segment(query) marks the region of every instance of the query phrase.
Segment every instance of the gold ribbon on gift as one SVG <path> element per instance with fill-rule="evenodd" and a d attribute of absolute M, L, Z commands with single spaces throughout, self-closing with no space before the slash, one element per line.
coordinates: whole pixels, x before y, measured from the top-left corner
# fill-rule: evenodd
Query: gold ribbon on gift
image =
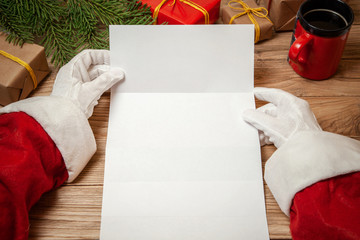
<path fill-rule="evenodd" d="M 37 79 L 33 70 L 27 63 L 20 59 L 2 50 L 0 50 L 0 54 L 16 62 L 26 68 L 29 73 L 32 80 L 33 81 L 34 89 L 37 87 Z"/>
<path fill-rule="evenodd" d="M 205 24 L 209 24 L 209 14 L 206 9 L 198 4 L 193 2 L 190 0 L 173 0 L 173 3 L 169 6 L 173 6 L 176 2 L 177 1 L 181 2 L 190 6 L 203 13 L 204 17 L 204 20 Z M 155 26 L 157 23 L 157 19 L 159 12 L 161 8 L 168 0 L 163 0 L 154 10 L 153 14 L 154 24 Z"/>
<path fill-rule="evenodd" d="M 231 9 L 244 11 L 235 15 L 230 19 L 229 24 L 233 24 L 231 23 L 237 18 L 246 14 L 247 14 L 249 18 L 254 25 L 255 29 L 255 42 L 256 44 L 259 40 L 260 36 L 260 27 L 254 16 L 254 15 L 261 18 L 265 18 L 271 23 L 272 23 L 270 19 L 266 16 L 268 16 L 268 12 L 266 8 L 262 7 L 254 8 L 250 8 L 247 4 L 242 1 L 235 0 L 231 0 L 228 4 Z M 238 3 L 242 6 L 240 7 L 235 7 L 231 5 L 233 3 Z"/>

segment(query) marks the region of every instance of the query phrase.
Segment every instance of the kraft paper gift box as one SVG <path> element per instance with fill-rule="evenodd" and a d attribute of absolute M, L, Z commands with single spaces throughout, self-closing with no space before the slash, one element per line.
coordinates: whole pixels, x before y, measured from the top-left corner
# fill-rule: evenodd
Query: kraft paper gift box
<path fill-rule="evenodd" d="M 215 22 L 219 18 L 220 4 L 221 0 L 170 0 L 166 1 L 162 0 L 142 0 L 142 3 L 148 5 L 153 13 L 153 17 L 157 19 L 156 24 L 166 23 L 171 24 L 211 24 Z"/>
<path fill-rule="evenodd" d="M 0 57 L 0 105 L 4 106 L 10 103 L 26 98 L 47 75 L 50 72 L 45 54 L 44 48 L 38 45 L 25 43 L 22 47 L 11 44 L 6 41 L 6 35 L 0 32 L 0 48 L 1 52 Z M 34 80 L 29 71 L 26 67 L 4 55 L 8 55 L 9 54 L 19 59 L 29 65 L 35 76 Z"/>
<path fill-rule="evenodd" d="M 224 24 L 229 24 L 232 18 L 234 17 L 232 24 L 254 24 L 250 19 L 249 15 L 245 13 L 245 9 L 241 4 L 244 3 L 249 7 L 258 13 L 248 13 L 252 14 L 253 18 L 257 23 L 259 27 L 259 35 L 257 40 L 256 37 L 256 30 L 255 33 L 255 42 L 261 41 L 272 37 L 274 32 L 273 23 L 269 19 L 265 17 L 266 15 L 266 9 L 259 10 L 259 7 L 254 0 L 246 0 L 242 1 L 231 1 L 226 5 L 222 7 L 222 19 Z M 259 17 L 258 14 L 262 14 L 260 15 L 264 17 Z M 243 15 L 239 16 L 239 15 L 243 13 Z"/>
<path fill-rule="evenodd" d="M 293 30 L 295 23 L 297 12 L 299 10 L 300 6 L 305 0 L 260 0 L 259 4 L 264 7 L 268 9 L 270 18 L 274 24 L 275 31 L 289 31 Z"/>

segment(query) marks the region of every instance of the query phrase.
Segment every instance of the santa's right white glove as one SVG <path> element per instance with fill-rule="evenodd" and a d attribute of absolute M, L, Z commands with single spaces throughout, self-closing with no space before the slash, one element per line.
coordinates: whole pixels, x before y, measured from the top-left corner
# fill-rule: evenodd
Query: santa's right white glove
<path fill-rule="evenodd" d="M 306 130 L 309 131 L 321 131 L 321 127 L 319 125 L 307 102 L 291 94 L 279 89 L 265 88 L 258 87 L 254 89 L 254 94 L 257 99 L 269 102 L 271 102 L 255 110 L 251 109 L 245 111 L 243 115 L 244 120 L 252 125 L 259 130 L 260 136 L 261 145 L 273 143 L 278 148 L 297 132 Z"/>
<path fill-rule="evenodd" d="M 296 193 L 315 183 L 325 179 L 352 172 L 360 171 L 360 142 L 350 138 L 336 134 L 322 131 L 318 123 L 307 102 L 288 93 L 279 89 L 261 88 L 255 88 L 254 93 L 257 99 L 271 102 L 255 110 L 246 110 L 243 115 L 243 119 L 259 130 L 260 143 L 273 143 L 278 148 L 265 164 L 265 171 L 264 178 L 280 207 L 286 215 L 290 215 L 290 207 L 293 199 Z"/>

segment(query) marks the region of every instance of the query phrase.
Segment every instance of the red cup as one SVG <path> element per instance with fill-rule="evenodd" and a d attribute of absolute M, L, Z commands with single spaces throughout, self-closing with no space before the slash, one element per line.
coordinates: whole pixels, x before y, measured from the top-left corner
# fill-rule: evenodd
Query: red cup
<path fill-rule="evenodd" d="M 317 0 L 306 0 L 300 7 L 298 12 L 289 52 L 288 59 L 289 63 L 296 73 L 303 77 L 314 80 L 322 80 L 331 77 L 336 71 L 338 67 L 354 17 L 352 9 L 345 3 L 339 0 L 329 0 L 325 1 Z"/>

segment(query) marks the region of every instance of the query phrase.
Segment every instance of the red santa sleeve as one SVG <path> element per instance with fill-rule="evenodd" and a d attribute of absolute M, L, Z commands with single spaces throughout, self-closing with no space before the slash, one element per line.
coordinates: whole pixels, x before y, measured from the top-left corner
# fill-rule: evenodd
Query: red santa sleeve
<path fill-rule="evenodd" d="M 276 151 L 266 164 L 264 177 L 282 211 L 290 217 L 290 230 L 294 240 L 301 239 L 360 239 L 360 162 L 360 142 L 340 135 L 322 131 L 316 132 L 304 131 L 296 134 L 292 137 Z"/>
<path fill-rule="evenodd" d="M 85 115 L 69 100 L 59 97 L 37 97 L 14 103 L 0 109 L 0 218 L 0 231 L 1 239 L 7 240 L 22 239 L 27 239 L 29 228 L 28 212 L 44 193 L 58 187 L 66 181 L 73 181 L 97 149 L 92 131 Z"/>
<path fill-rule="evenodd" d="M 0 114 L 14 112 L 24 112 L 35 119 L 42 127 L 54 142 L 61 153 L 65 163 L 69 175 L 68 182 L 72 182 L 79 174 L 86 165 L 96 151 L 96 142 L 91 128 L 85 115 L 77 105 L 73 103 L 73 101 L 67 98 L 54 96 L 46 96 L 44 97 L 36 97 L 30 98 L 8 105 L 0 110 Z"/>
<path fill-rule="evenodd" d="M 342 175 L 318 182 L 297 193 L 294 198 L 290 211 L 290 228 L 294 240 L 299 239 L 317 239 L 321 240 L 338 239 L 356 240 L 360 239 L 360 172 L 353 173 Z"/>

